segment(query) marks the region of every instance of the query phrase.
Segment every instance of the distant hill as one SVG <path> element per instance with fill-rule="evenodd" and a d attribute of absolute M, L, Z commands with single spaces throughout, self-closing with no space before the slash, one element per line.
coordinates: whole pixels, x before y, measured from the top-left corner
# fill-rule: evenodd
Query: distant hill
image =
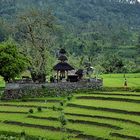
<path fill-rule="evenodd" d="M 19 0 L 1 0 L 0 3 L 0 15 L 3 16 L 8 17 L 8 15 L 12 15 L 16 14 L 16 12 L 21 10 L 22 9 L 31 8 L 29 7 L 34 6 L 37 8 L 46 9 L 46 7 L 49 7 L 55 14 L 60 20 L 60 21 L 69 24 L 67 23 L 76 25 L 76 22 L 81 23 L 95 22 L 99 22 L 106 25 L 107 27 L 111 29 L 115 26 L 129 25 L 129 28 L 138 29 L 140 26 L 140 5 L 137 0 L 23 0 L 25 1 Z M 129 4 L 133 2 L 135 4 Z"/>
<path fill-rule="evenodd" d="M 99 55 L 103 56 L 107 54 L 118 53 L 118 55 L 127 60 L 130 60 L 138 66 L 140 61 L 139 52 L 140 54 L 140 3 L 136 0 L 0 0 L 0 16 L 11 21 L 13 20 L 17 13 L 26 10 L 31 8 L 29 7 L 33 7 L 41 9 L 51 9 L 53 13 L 57 19 L 57 23 L 63 28 L 62 32 L 59 37 L 61 37 L 59 41 L 60 45 L 65 47 L 71 54 L 79 57 L 84 55 L 89 58 L 93 58 L 94 61 Z"/>

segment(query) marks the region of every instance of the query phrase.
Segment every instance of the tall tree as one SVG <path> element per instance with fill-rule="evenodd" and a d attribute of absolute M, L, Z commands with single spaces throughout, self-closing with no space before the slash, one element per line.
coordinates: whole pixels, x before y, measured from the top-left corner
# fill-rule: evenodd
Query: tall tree
<path fill-rule="evenodd" d="M 53 36 L 52 38 L 54 23 L 54 17 L 51 13 L 50 11 L 43 11 L 35 9 L 36 10 L 32 9 L 25 13 L 22 13 L 19 17 L 19 23 L 18 27 L 19 31 L 18 36 L 21 37 L 24 42 L 23 44 L 25 45 L 25 52 L 30 56 L 31 60 L 31 73 L 34 78 L 39 80 L 39 82 L 45 82 L 45 79 L 47 66 L 46 61 L 47 63 L 47 51 L 50 46 L 52 42 Z"/>

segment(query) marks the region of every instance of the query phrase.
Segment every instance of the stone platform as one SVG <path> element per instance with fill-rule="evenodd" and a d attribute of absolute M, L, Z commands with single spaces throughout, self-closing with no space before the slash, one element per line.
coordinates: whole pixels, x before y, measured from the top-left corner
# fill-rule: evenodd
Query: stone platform
<path fill-rule="evenodd" d="M 40 84 L 34 83 L 26 83 L 19 81 L 14 83 L 10 83 L 6 84 L 5 90 L 3 95 L 3 99 L 17 99 L 22 98 L 31 94 L 31 90 L 32 91 L 34 92 L 38 92 L 37 94 L 33 93 L 32 94 L 35 97 L 43 95 L 44 97 L 44 94 L 43 93 L 39 93 L 40 91 L 42 92 L 44 91 L 40 89 L 45 89 L 45 92 L 50 91 L 59 92 L 68 91 L 66 92 L 70 91 L 90 89 L 98 89 L 102 87 L 103 87 L 103 80 L 99 79 L 92 79 L 91 81 L 87 80 L 85 80 L 78 82 L 67 82 L 49 83 Z M 30 90 L 30 94 L 29 92 Z M 51 92 L 50 94 L 52 94 Z"/>

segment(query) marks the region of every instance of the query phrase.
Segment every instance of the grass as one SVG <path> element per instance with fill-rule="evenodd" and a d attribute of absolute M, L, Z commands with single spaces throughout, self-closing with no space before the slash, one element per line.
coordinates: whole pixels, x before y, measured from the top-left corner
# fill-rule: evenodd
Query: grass
<path fill-rule="evenodd" d="M 94 90 L 91 94 L 91 90 L 90 93 L 82 93 L 75 95 L 73 99 L 67 103 L 68 106 L 64 106 L 64 111 L 68 120 L 69 120 L 66 126 L 67 130 L 73 130 L 72 134 L 68 131 L 65 135 L 77 136 L 77 138 L 71 138 L 76 140 L 81 139 L 92 137 L 107 139 L 120 140 L 124 138 L 119 137 L 123 135 L 127 138 L 130 137 L 135 137 L 140 138 L 140 120 L 139 115 L 134 114 L 130 114 L 115 112 L 111 112 L 99 110 L 94 110 L 86 108 L 73 107 L 69 107 L 69 103 L 70 104 L 74 104 L 78 105 L 96 107 L 102 107 L 112 109 L 120 109 L 126 111 L 135 111 L 140 112 L 139 107 L 140 109 L 140 103 L 136 103 L 116 101 L 111 101 L 91 99 L 77 99 L 77 97 L 84 97 L 89 96 L 93 97 L 97 96 L 104 97 L 108 97 L 121 98 L 122 94 L 129 98 L 136 99 L 137 97 L 129 96 L 135 94 L 132 92 L 120 92 L 122 93 L 114 92 L 110 92 L 108 96 L 108 92 L 103 92 L 97 93 L 101 95 L 98 95 Z M 23 130 L 29 135 L 47 137 L 45 138 L 60 140 L 63 134 L 60 130 L 56 129 L 60 127 L 60 123 L 58 119 L 60 115 L 60 111 L 54 111 L 51 109 L 43 108 L 42 112 L 38 112 L 36 107 L 33 107 L 34 111 L 34 114 L 28 113 L 30 105 L 39 106 L 50 107 L 55 106 L 59 107 L 60 106 L 58 102 L 44 103 L 36 101 L 41 99 L 37 99 L 31 102 L 28 98 L 26 102 L 21 102 L 16 101 L 12 102 L 8 102 L 0 101 L 0 131 L 18 132 L 19 133 L 23 131 Z M 49 96 L 48 100 L 65 100 L 62 98 L 50 98 Z M 138 91 L 135 95 L 140 95 Z M 76 116 L 76 114 L 81 114 L 81 116 Z M 117 129 L 115 127 L 119 127 L 123 129 Z M 48 98 L 40 98 L 43 100 Z M 1 111 L 8 111 L 2 113 Z M 79 131 L 80 135 L 76 132 Z M 26 114 L 22 114 L 23 111 Z M 117 95 L 112 95 L 117 93 Z M 19 112 L 20 113 L 16 113 L 16 111 Z M 115 135 L 110 135 L 113 133 Z M 15 111 L 15 113 L 12 112 Z"/>
<path fill-rule="evenodd" d="M 72 100 L 67 102 L 63 107 L 65 115 L 68 121 L 66 126 L 67 132 L 65 133 L 61 131 L 61 124 L 59 120 L 60 114 L 61 116 L 61 111 L 53 110 L 53 106 L 60 108 L 60 101 L 66 100 L 66 98 L 58 97 L 53 98 L 49 97 L 38 98 L 30 99 L 24 99 L 27 101 L 17 101 L 19 100 L 11 101 L 0 101 L 0 132 L 4 131 L 9 132 L 15 132 L 20 133 L 24 131 L 28 135 L 32 135 L 36 137 L 44 137 L 50 140 L 61 140 L 63 136 L 72 136 L 71 140 L 92 139 L 98 139 L 105 140 L 103 139 L 120 140 L 127 140 L 140 139 L 140 101 L 140 92 L 120 91 L 115 91 L 111 92 L 105 91 L 91 91 L 82 92 L 75 94 Z M 122 87 L 124 78 L 122 74 L 113 74 L 109 75 L 102 75 L 106 87 Z M 140 74 L 127 74 L 128 84 L 129 87 L 140 88 Z M 42 112 L 38 112 L 37 107 L 42 106 Z M 35 111 L 32 113 L 28 113 L 31 108 Z"/>
<path fill-rule="evenodd" d="M 0 77 L 0 87 L 5 87 L 5 83 L 2 77 Z"/>
<path fill-rule="evenodd" d="M 126 96 L 125 94 L 121 95 L 123 94 L 118 95 L 114 95 L 110 94 L 109 96 L 107 93 L 107 95 L 103 93 L 104 94 L 97 93 L 96 92 L 94 96 L 92 94 L 88 94 L 81 96 L 83 95 L 79 96 L 81 95 L 76 95 L 76 98 L 80 97 L 83 98 L 81 97 L 85 98 L 83 97 L 87 98 L 86 97 L 90 98 L 90 95 L 92 99 L 93 97 L 93 100 L 95 96 L 96 99 L 96 97 L 107 98 L 112 98 L 117 99 L 115 98 L 122 99 L 131 99 L 135 101 L 136 100 L 140 100 L 140 94 L 139 93 L 134 95 L 134 93 L 131 97 L 131 95 Z M 115 94 L 115 93 L 114 92 L 114 94 Z"/>
<path fill-rule="evenodd" d="M 104 81 L 104 87 L 124 87 L 124 74 L 103 74 L 105 75 L 100 75 L 100 77 L 102 77 Z M 128 87 L 132 87 L 139 88 L 140 86 L 140 73 L 136 73 L 138 74 L 125 74 L 127 79 L 128 85 Z"/>
<path fill-rule="evenodd" d="M 109 101 L 95 100 L 77 100 L 79 101 L 75 100 L 73 103 L 75 104 L 88 106 L 99 107 L 109 108 L 116 109 L 122 109 L 130 111 L 140 111 L 139 108 L 139 106 L 137 104 L 133 103 L 124 103 L 117 101 Z"/>
<path fill-rule="evenodd" d="M 42 137 L 42 136 L 50 139 L 54 139 L 54 132 L 52 131 L 47 130 L 43 130 L 36 128 L 32 128 L 32 129 L 27 127 L 23 127 L 11 125 L 6 124 L 2 123 L 0 123 L 0 127 L 1 125 L 0 130 L 1 131 L 3 131 L 4 130 L 8 132 L 16 132 L 21 133 L 21 131 L 25 131 L 26 133 L 26 134 L 35 136 L 39 136 Z M 62 133 L 60 132 L 55 132 L 55 138 L 60 139 L 62 138 Z"/>
<path fill-rule="evenodd" d="M 24 107 L 25 106 L 29 107 L 28 106 L 38 107 L 36 106 L 47 107 L 45 108 L 50 107 L 52 107 L 54 105 L 59 106 L 59 102 L 57 103 L 58 102 L 54 103 L 53 102 L 51 103 L 47 102 L 49 103 L 45 103 L 45 101 L 43 102 L 35 102 L 37 101 L 32 102 L 28 101 L 30 102 L 23 102 L 19 101 L 21 102 L 4 102 L 6 103 L 0 102 L 0 106 L 2 104 L 8 104 L 12 105 L 23 106 Z"/>

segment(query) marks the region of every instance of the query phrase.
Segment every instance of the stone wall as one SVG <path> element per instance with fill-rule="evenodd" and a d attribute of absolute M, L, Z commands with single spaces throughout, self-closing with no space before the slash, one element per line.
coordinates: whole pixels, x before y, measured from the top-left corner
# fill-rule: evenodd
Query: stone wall
<path fill-rule="evenodd" d="M 72 92 L 76 90 L 89 89 L 98 89 L 102 87 L 103 85 L 103 81 L 99 79 L 97 80 L 87 81 L 83 81 L 71 83 L 70 82 L 48 83 L 41 84 L 29 83 L 24 83 L 20 82 L 16 83 L 10 83 L 6 84 L 5 90 L 2 98 L 5 99 L 17 99 L 25 97 L 36 97 L 40 96 L 41 97 L 46 95 L 47 97 L 50 93 L 50 96 L 56 94 L 60 93 L 59 96 L 61 96 L 60 94 L 65 91 L 68 93 L 70 92 L 68 91 Z M 51 90 L 53 92 L 50 92 Z M 45 92 L 47 93 L 42 93 Z M 57 93 L 52 93 L 55 92 Z"/>

